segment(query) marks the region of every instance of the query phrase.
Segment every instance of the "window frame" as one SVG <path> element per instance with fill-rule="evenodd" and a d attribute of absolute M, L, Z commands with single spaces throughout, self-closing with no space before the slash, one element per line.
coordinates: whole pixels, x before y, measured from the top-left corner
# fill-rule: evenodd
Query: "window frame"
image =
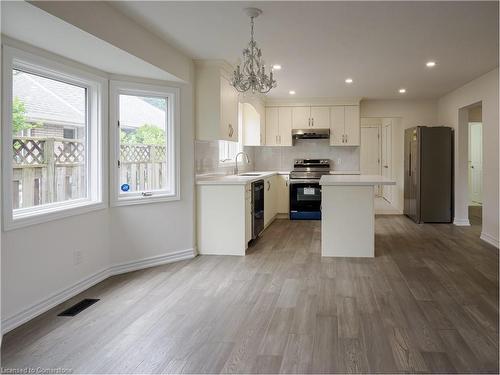
<path fill-rule="evenodd" d="M 103 127 L 106 123 L 107 113 L 107 79 L 74 67 L 68 63 L 44 57 L 16 48 L 3 44 L 2 69 L 2 184 L 3 230 L 11 230 L 106 208 L 107 204 L 107 199 L 105 179 L 104 146 L 107 140 Z M 86 88 L 87 99 L 87 127 L 86 132 L 87 198 L 58 202 L 21 209 L 14 213 L 12 200 L 13 188 L 12 184 L 13 176 L 12 151 L 12 119 L 13 83 L 12 72 L 15 69 Z"/>
<path fill-rule="evenodd" d="M 110 199 L 111 207 L 163 202 L 176 201 L 181 200 L 180 193 L 180 88 L 172 86 L 140 83 L 136 82 L 117 80 L 110 80 L 110 96 L 109 100 L 110 108 Z M 127 194 L 120 193 L 119 168 L 118 164 L 120 157 L 120 134 L 118 122 L 119 120 L 119 95 L 129 95 L 157 97 L 167 98 L 167 113 L 168 119 L 165 130 L 167 139 L 167 170 L 170 176 L 171 184 L 168 191 L 164 190 L 156 191 L 150 196 L 143 196 L 141 191 L 126 193 Z"/>

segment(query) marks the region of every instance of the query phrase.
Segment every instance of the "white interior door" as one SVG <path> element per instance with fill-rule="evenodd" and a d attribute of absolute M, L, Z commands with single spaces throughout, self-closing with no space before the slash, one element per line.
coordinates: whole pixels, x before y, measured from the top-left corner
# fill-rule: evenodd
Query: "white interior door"
<path fill-rule="evenodd" d="M 482 204 L 482 123 L 469 123 L 469 194 L 471 203 L 478 204 Z"/>
<path fill-rule="evenodd" d="M 382 140 L 381 144 L 382 152 L 382 176 L 389 178 L 392 178 L 392 122 L 388 122 L 382 124 Z M 388 185 L 384 185 L 382 189 L 383 190 L 382 197 L 392 204 L 392 199 L 393 187 Z"/>
<path fill-rule="evenodd" d="M 377 175 L 381 175 L 380 164 L 380 128 L 378 125 L 361 127 L 361 137 L 360 160 L 360 166 L 361 174 Z M 375 190 L 375 196 L 380 194 L 379 188 L 377 185 L 374 190 Z"/>

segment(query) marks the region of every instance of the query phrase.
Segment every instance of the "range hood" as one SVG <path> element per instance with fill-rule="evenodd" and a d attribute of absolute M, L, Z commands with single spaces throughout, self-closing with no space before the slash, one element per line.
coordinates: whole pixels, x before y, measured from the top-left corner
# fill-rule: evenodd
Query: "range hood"
<path fill-rule="evenodd" d="M 292 130 L 292 135 L 293 139 L 328 139 L 330 136 L 330 130 L 328 129 L 296 129 Z"/>

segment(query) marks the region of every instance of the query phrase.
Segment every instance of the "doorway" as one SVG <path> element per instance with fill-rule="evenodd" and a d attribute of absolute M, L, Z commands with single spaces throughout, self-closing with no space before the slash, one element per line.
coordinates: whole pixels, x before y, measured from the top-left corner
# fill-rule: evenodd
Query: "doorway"
<path fill-rule="evenodd" d="M 482 214 L 483 188 L 483 170 L 482 166 L 483 160 L 483 142 L 482 107 L 479 105 L 468 109 L 468 195 L 468 207 L 469 220 L 471 224 L 481 224 Z"/>

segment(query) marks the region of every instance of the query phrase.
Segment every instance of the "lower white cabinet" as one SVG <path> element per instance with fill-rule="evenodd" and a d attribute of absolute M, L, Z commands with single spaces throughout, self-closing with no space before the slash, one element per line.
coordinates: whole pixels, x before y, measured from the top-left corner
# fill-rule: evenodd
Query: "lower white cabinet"
<path fill-rule="evenodd" d="M 272 176 L 264 179 L 264 227 L 267 227 L 275 217 L 277 212 L 277 193 L 276 195 L 277 189 L 277 176 Z"/>
<path fill-rule="evenodd" d="M 199 254 L 230 255 L 239 255 L 244 256 L 251 234 L 251 184 L 245 185 L 196 185 L 197 212 L 197 246 Z"/>
<path fill-rule="evenodd" d="M 277 214 L 289 214 L 289 175 L 287 174 L 285 175 L 277 175 L 276 184 L 277 206 Z"/>
<path fill-rule="evenodd" d="M 264 179 L 264 226 L 267 227 L 278 214 L 289 214 L 289 174 L 286 175 L 275 175 Z"/>

